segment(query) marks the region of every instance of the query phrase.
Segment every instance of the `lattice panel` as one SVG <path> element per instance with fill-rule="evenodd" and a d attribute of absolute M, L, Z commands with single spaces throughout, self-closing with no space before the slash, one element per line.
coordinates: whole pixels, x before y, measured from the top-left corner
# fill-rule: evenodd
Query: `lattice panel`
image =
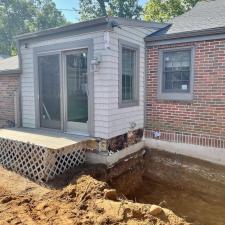
<path fill-rule="evenodd" d="M 4 166 L 15 171 L 27 176 L 32 179 L 37 180 L 41 180 L 45 175 L 45 160 L 47 151 L 45 148 L 35 145 L 29 143 L 25 143 L 7 139 L 0 138 L 0 163 Z"/>
<path fill-rule="evenodd" d="M 1 138 L 0 139 L 0 163 L 7 168 L 22 174 L 34 180 L 39 181 L 47 181 L 62 173 L 71 168 L 77 166 L 85 161 L 85 151 L 81 150 L 73 149 L 73 147 L 63 149 L 59 150 L 53 150 L 42 147 L 37 145 Z"/>
<path fill-rule="evenodd" d="M 57 152 L 49 152 L 50 155 L 48 156 L 46 168 L 46 179 L 49 180 L 53 178 L 58 175 L 62 174 L 66 171 L 85 162 L 86 155 L 84 150 L 73 150 L 73 148 L 68 148 L 70 149 L 61 150 L 57 150 Z"/>

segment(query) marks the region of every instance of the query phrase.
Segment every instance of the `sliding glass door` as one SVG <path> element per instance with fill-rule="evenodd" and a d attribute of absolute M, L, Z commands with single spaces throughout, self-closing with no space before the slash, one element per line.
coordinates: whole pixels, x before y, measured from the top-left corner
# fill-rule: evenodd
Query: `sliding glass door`
<path fill-rule="evenodd" d="M 38 56 L 38 67 L 39 89 L 39 99 L 40 121 L 40 127 L 56 129 L 60 129 L 61 127 L 61 123 L 60 90 L 60 58 L 58 54 L 54 54 L 56 55 L 50 55 Z"/>
<path fill-rule="evenodd" d="M 87 133 L 88 113 L 88 88 L 87 65 L 87 52 L 86 48 L 81 50 L 72 51 L 64 54 L 65 73 L 66 87 L 66 96 L 65 100 L 66 110 L 66 127 L 67 131 L 72 133 L 74 132 Z"/>
<path fill-rule="evenodd" d="M 40 127 L 55 129 L 62 129 L 67 132 L 74 133 L 79 133 L 83 134 L 88 133 L 88 68 L 87 61 L 88 49 L 81 49 L 73 51 L 63 52 L 59 54 L 45 55 L 38 55 L 38 69 L 39 91 L 39 95 Z"/>

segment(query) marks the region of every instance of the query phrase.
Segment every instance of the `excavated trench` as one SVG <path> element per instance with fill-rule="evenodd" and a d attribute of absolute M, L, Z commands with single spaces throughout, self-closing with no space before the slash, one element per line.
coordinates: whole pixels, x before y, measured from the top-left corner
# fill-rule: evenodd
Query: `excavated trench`
<path fill-rule="evenodd" d="M 146 150 L 144 157 L 137 157 L 120 164 L 114 168 L 111 169 L 107 176 L 112 186 L 122 193 L 128 198 L 136 202 L 154 204 L 160 205 L 169 209 L 179 216 L 185 218 L 186 221 L 196 225 L 225 225 L 225 167 L 220 166 L 203 161 L 179 155 L 168 153 L 162 151 Z"/>
<path fill-rule="evenodd" d="M 185 225 L 189 224 L 202 225 L 225 225 L 225 167 L 186 157 L 169 153 L 151 150 L 145 150 L 131 156 L 119 162 L 113 168 L 107 168 L 103 165 L 85 165 L 75 168 L 46 184 L 38 185 L 12 172 L 0 167 L 0 224 L 61 224 L 84 224 L 91 225 L 95 224 L 102 225 L 110 224 L 114 225 L 123 224 L 142 225 L 146 224 L 163 225 Z M 156 214 L 152 210 L 152 204 L 163 206 L 161 211 Z M 153 206 L 153 209 L 161 209 L 157 206 Z M 104 193 L 108 193 L 107 197 Z"/>
<path fill-rule="evenodd" d="M 177 215 L 183 218 L 188 222 L 195 225 L 225 225 L 225 167 L 213 164 L 203 161 L 179 155 L 156 150 L 145 150 L 145 153 L 142 151 L 118 163 L 113 167 L 109 169 L 102 165 L 96 165 L 80 167 L 80 171 L 94 177 L 98 180 L 107 182 L 111 187 L 116 189 L 118 193 L 135 202 L 150 204 L 155 204 L 171 210 Z M 53 181 L 54 187 L 62 187 L 74 177 L 74 171 L 70 171 L 67 175 L 63 175 L 60 179 Z M 76 168 L 76 173 L 80 172 Z"/>

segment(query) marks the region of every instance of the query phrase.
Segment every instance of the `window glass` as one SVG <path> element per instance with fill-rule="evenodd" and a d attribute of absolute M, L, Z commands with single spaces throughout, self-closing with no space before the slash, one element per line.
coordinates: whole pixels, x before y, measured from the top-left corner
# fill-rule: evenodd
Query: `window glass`
<path fill-rule="evenodd" d="M 39 101 L 40 107 L 40 127 L 60 129 L 60 76 L 59 59 L 59 55 L 47 55 L 45 56 L 39 56 L 38 59 L 38 67 L 39 85 L 40 103 Z"/>
<path fill-rule="evenodd" d="M 190 84 L 191 64 L 191 50 L 182 50 L 178 51 L 164 52 L 163 57 L 163 85 L 162 87 L 164 92 L 189 92 L 190 90 Z"/>
<path fill-rule="evenodd" d="M 136 52 L 135 50 L 123 47 L 122 48 L 122 100 L 125 101 L 130 101 L 134 100 L 134 82 L 136 63 Z"/>
<path fill-rule="evenodd" d="M 67 84 L 67 120 L 72 122 L 76 122 L 85 123 L 88 121 L 88 101 L 87 90 L 88 86 L 87 82 L 87 50 L 81 50 L 83 51 L 79 51 L 66 55 L 66 62 Z"/>

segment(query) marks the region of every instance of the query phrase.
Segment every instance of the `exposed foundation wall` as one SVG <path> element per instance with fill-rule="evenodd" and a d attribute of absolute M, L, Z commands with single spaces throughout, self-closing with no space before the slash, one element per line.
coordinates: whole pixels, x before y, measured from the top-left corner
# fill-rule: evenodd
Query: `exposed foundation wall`
<path fill-rule="evenodd" d="M 177 154 L 172 154 L 168 152 L 156 150 L 149 150 L 145 156 L 145 170 L 144 179 L 151 179 L 152 188 L 154 191 L 154 182 L 163 185 L 167 193 L 170 193 L 170 196 L 173 196 L 173 191 L 177 192 L 181 191 L 182 193 L 187 192 L 192 193 L 192 196 L 202 196 L 202 198 L 207 205 L 211 205 L 215 204 L 221 208 L 225 208 L 218 203 L 223 201 L 225 193 L 224 192 L 225 185 L 224 174 L 224 166 L 221 166 L 206 162 L 201 160 L 195 159 Z M 190 204 L 193 208 L 193 203 L 189 196 L 186 204 Z M 200 204 L 200 208 L 205 209 L 200 199 L 198 199 L 198 203 Z M 214 220 L 211 224 L 219 224 Z M 149 188 L 146 184 L 141 187 L 145 187 Z M 199 224 L 209 224 L 211 223 L 196 223 Z M 153 195 L 158 193 L 152 191 Z M 204 200 L 207 195 L 207 201 Z M 203 213 L 202 217 L 205 218 Z M 224 221 L 220 223 L 222 224 L 225 222 Z M 182 196 L 182 199 L 186 197 Z M 172 192 L 170 190 L 172 187 Z M 164 200 L 166 200 L 163 195 Z M 211 201 L 211 204 L 208 203 Z M 197 213 L 199 214 L 199 210 Z"/>
<path fill-rule="evenodd" d="M 225 148 L 221 148 L 221 149 L 213 147 L 209 147 L 198 145 L 182 143 L 179 143 L 167 141 L 158 140 L 150 138 L 146 138 L 148 139 L 145 139 L 145 147 L 152 149 L 162 150 L 164 151 L 173 153 L 187 156 L 217 164 L 221 165 L 225 165 Z"/>
<path fill-rule="evenodd" d="M 128 147 L 136 144 L 140 142 L 141 142 L 143 135 L 143 129 L 136 129 L 138 130 L 128 131 L 129 132 L 109 139 L 100 139 L 99 142 L 97 151 L 101 151 L 114 153 L 124 149 Z"/>
<path fill-rule="evenodd" d="M 16 121 L 15 120 L 15 111 L 16 111 L 15 107 L 16 103 L 15 100 L 19 93 L 19 75 L 0 75 L 0 128 L 7 127 L 11 127 L 15 126 Z"/>
<path fill-rule="evenodd" d="M 152 46 L 147 48 L 147 79 L 146 86 L 147 90 L 146 103 L 146 137 L 154 137 L 154 131 L 160 131 L 160 135 L 159 139 L 162 140 L 214 147 L 224 148 L 225 122 L 225 40 L 212 40 L 210 41 L 203 41 L 170 45 Z M 158 74 L 159 58 L 159 50 L 177 47 L 183 47 L 186 46 L 193 46 L 195 50 L 194 69 L 194 85 L 193 100 L 189 101 L 183 101 L 161 100 L 157 99 Z"/>

